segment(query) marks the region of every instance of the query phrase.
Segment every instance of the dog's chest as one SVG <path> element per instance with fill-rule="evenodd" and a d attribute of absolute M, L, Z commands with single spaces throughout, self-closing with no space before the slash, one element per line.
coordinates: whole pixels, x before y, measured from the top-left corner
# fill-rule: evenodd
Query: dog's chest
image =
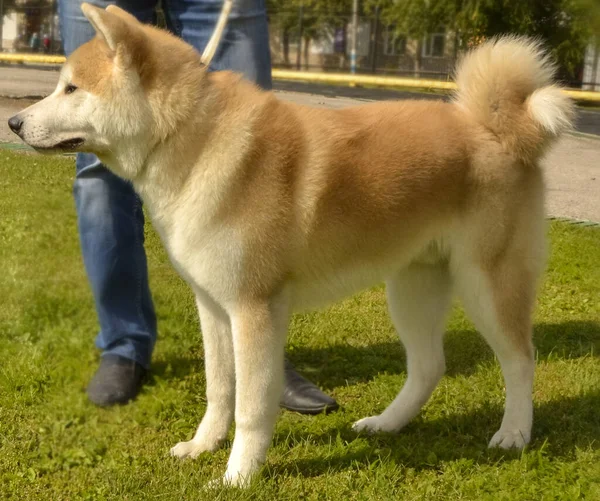
<path fill-rule="evenodd" d="M 178 272 L 195 290 L 201 290 L 209 294 L 213 299 L 222 304 L 229 302 L 234 299 L 238 288 L 235 270 L 239 269 L 241 260 L 241 250 L 234 230 L 226 227 L 214 227 L 202 225 L 193 220 L 183 221 L 170 225 L 154 224 L 160 234 L 171 261 Z"/>

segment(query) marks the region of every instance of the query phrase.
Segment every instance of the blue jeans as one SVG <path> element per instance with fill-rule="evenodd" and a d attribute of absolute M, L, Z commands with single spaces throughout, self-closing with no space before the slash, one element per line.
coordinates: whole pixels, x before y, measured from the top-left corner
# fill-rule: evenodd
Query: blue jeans
<path fill-rule="evenodd" d="M 100 327 L 95 345 L 106 354 L 115 354 L 134 360 L 145 367 L 149 366 L 157 333 L 156 317 L 149 287 L 146 257 L 144 246 L 144 218 L 141 202 L 130 183 L 114 175 L 92 154 L 77 154 L 76 177 L 73 190 L 77 209 L 79 235 L 85 267 L 92 289 Z M 249 79 L 266 89 L 271 89 L 271 66 L 265 0 L 236 0 L 219 48 L 211 64 L 211 70 L 228 69 L 242 73 Z M 221 0 L 163 0 L 162 5 L 169 29 L 202 52 L 212 33 L 222 6 Z M 95 32 L 80 10 L 81 0 L 59 0 L 60 27 L 65 51 L 67 55 L 94 36 Z M 155 7 L 158 0 L 92 0 L 94 4 L 104 8 L 111 3 L 115 3 L 146 23 L 155 23 Z"/>

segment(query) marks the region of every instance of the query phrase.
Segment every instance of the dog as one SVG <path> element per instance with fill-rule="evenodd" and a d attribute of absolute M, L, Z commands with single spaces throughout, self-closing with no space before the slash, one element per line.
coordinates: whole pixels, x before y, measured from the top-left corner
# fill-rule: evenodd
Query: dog
<path fill-rule="evenodd" d="M 382 413 L 354 423 L 356 432 L 397 432 L 419 413 L 445 371 L 443 345 L 444 321 L 454 292 L 462 299 L 465 309 L 496 354 L 506 383 L 506 407 L 500 427 L 490 440 L 490 447 L 521 448 L 531 440 L 534 351 L 532 340 L 532 315 L 538 282 L 546 257 L 543 173 L 539 162 L 555 140 L 571 127 L 575 106 L 553 82 L 555 70 L 550 58 L 534 40 L 511 36 L 489 40 L 463 57 L 456 72 L 457 90 L 451 102 L 414 101 L 375 103 L 337 110 L 317 109 L 284 102 L 233 73 L 206 70 L 212 54 L 201 56 L 190 45 L 162 30 L 142 24 L 115 5 L 103 10 L 85 3 L 81 10 L 94 27 L 97 36 L 74 52 L 63 66 L 55 92 L 10 119 L 10 127 L 28 144 L 42 153 L 93 152 L 116 174 L 130 181 L 143 199 L 172 262 L 195 293 L 203 337 L 207 390 L 207 410 L 192 440 L 175 445 L 170 453 L 182 459 L 217 449 L 224 441 L 235 417 L 236 433 L 222 483 L 246 487 L 264 462 L 272 437 L 283 385 L 284 347 L 290 314 L 322 306 L 384 281 L 391 319 L 406 349 L 408 379 L 396 398 Z"/>

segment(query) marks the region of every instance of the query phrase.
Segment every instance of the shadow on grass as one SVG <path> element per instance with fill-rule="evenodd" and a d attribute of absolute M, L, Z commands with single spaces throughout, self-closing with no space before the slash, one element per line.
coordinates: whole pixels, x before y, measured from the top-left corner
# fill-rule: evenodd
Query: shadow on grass
<path fill-rule="evenodd" d="M 443 462 L 463 460 L 482 465 L 492 465 L 502 462 L 520 460 L 521 454 L 515 451 L 487 450 L 487 442 L 500 425 L 504 410 L 502 406 L 483 402 L 481 407 L 471 413 L 455 413 L 427 421 L 418 416 L 398 435 L 359 436 L 351 430 L 346 417 L 332 418 L 327 422 L 325 430 L 318 434 L 307 432 L 295 423 L 274 436 L 275 443 L 308 444 L 309 451 L 314 450 L 315 457 L 291 459 L 295 453 L 268 466 L 272 475 L 286 474 L 291 476 L 312 477 L 352 468 L 353 463 L 362 468 L 379 461 L 391 462 L 420 470 L 439 470 Z M 291 357 L 298 370 L 327 390 L 371 380 L 380 373 L 398 374 L 406 371 L 404 351 L 400 343 L 389 342 L 358 347 L 339 345 L 316 349 L 295 345 Z M 571 457 L 577 449 L 598 448 L 600 444 L 600 391 L 580 396 L 557 399 L 535 405 L 534 437 L 529 449 L 547 457 Z M 572 359 L 598 354 L 600 345 L 600 322 L 571 321 L 555 324 L 538 324 L 535 328 L 535 341 L 540 360 L 561 358 Z M 473 330 L 447 332 L 445 347 L 450 376 L 474 374 L 480 364 L 493 362 L 494 356 L 481 336 Z M 161 379 L 185 379 L 192 373 L 204 372 L 201 357 L 175 358 L 153 365 L 153 373 Z"/>
<path fill-rule="evenodd" d="M 387 373 L 396 374 L 406 372 L 406 361 L 404 349 L 399 341 L 356 347 L 342 344 L 319 349 L 294 346 L 292 359 L 298 370 L 327 390 L 344 385 L 370 381 L 379 374 Z M 592 354 L 600 356 L 600 323 L 588 321 L 570 321 L 556 324 L 537 324 L 534 329 L 534 340 L 539 360 L 551 358 L 573 359 Z M 480 334 L 474 330 L 448 331 L 445 340 L 445 350 L 447 366 L 446 375 L 452 377 L 460 375 L 467 376 L 476 372 L 479 364 L 494 361 L 494 354 Z"/>
<path fill-rule="evenodd" d="M 508 461 L 520 460 L 521 452 L 487 448 L 487 442 L 499 426 L 504 409 L 494 406 L 481 408 L 472 414 L 454 415 L 426 422 L 418 417 L 397 435 L 390 434 L 370 436 L 360 435 L 365 440 L 357 440 L 358 435 L 348 427 L 341 428 L 334 426 L 318 435 L 304 433 L 300 430 L 276 435 L 275 442 L 282 441 L 308 443 L 315 448 L 315 457 L 307 459 L 281 460 L 272 466 L 274 473 L 283 472 L 293 476 L 313 477 L 327 473 L 349 469 L 356 462 L 360 469 L 381 460 L 420 470 L 439 470 L 443 462 L 463 460 L 480 465 L 492 465 Z M 573 457 L 577 449 L 598 449 L 600 445 L 600 412 L 600 392 L 576 397 L 549 401 L 535 407 L 534 437 L 527 450 L 535 451 L 547 458 Z M 333 444 L 325 458 L 316 447 Z"/>
<path fill-rule="evenodd" d="M 342 442 L 347 446 L 334 446 L 339 453 L 326 458 L 302 459 L 288 463 L 280 463 L 276 468 L 291 475 L 316 476 L 331 471 L 348 469 L 354 463 L 364 466 L 383 459 L 417 469 L 439 469 L 442 461 L 466 460 L 479 464 L 495 464 L 499 462 L 519 460 L 521 454 L 515 451 L 487 450 L 487 443 L 500 424 L 504 410 L 502 406 L 485 405 L 471 414 L 455 414 L 429 421 L 417 417 L 399 434 L 367 437 L 360 447 L 353 447 L 358 436 L 347 426 L 340 429 L 335 423 L 328 431 L 316 436 L 292 430 L 288 434 L 277 436 L 276 440 L 306 441 L 320 446 Z M 600 448 L 600 391 L 590 394 L 553 400 L 535 406 L 534 431 L 533 443 L 528 447 L 550 457 L 572 456 L 579 449 Z M 392 343 L 382 343 L 377 345 L 361 348 L 338 346 L 325 350 L 312 350 L 299 347 L 293 352 L 301 370 L 304 359 L 312 366 L 317 358 L 325 363 L 320 379 L 326 389 L 353 382 L 368 381 L 380 373 L 405 371 L 405 359 L 402 348 Z M 600 323 L 573 321 L 555 324 L 538 324 L 535 328 L 535 340 L 539 359 L 557 358 L 572 359 L 591 355 L 598 356 L 600 344 Z M 445 348 L 450 376 L 472 374 L 479 364 L 493 360 L 493 353 L 476 331 L 454 331 L 447 334 Z"/>
<path fill-rule="evenodd" d="M 184 379 L 193 373 L 204 373 L 204 364 L 202 358 L 184 358 L 181 357 L 167 360 L 153 361 L 147 382 L 147 386 L 151 387 L 156 385 L 157 380 L 180 380 Z"/>
<path fill-rule="evenodd" d="M 406 361 L 404 349 L 399 342 L 378 343 L 358 347 L 345 344 L 316 348 L 295 345 L 290 358 L 298 370 L 326 391 L 338 387 L 370 381 L 380 374 L 397 374 L 406 372 Z M 555 324 L 537 324 L 534 329 L 534 341 L 539 359 L 544 360 L 551 358 L 572 359 L 590 355 L 600 356 L 600 323 L 588 321 L 571 321 Z M 493 361 L 495 356 L 480 334 L 474 330 L 448 331 L 445 340 L 445 350 L 447 366 L 446 376 L 467 376 L 476 372 L 479 365 Z M 154 377 L 164 379 L 182 379 L 192 372 L 204 372 L 204 365 L 200 355 L 196 357 L 176 358 L 153 362 L 150 386 Z"/>

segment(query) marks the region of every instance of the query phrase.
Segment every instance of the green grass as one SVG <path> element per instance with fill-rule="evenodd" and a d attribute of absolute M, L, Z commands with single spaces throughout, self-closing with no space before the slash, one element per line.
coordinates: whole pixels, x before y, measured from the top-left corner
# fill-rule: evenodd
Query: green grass
<path fill-rule="evenodd" d="M 343 409 L 328 416 L 308 417 L 281 411 L 264 473 L 248 491 L 228 490 L 209 492 L 201 490 L 206 483 L 224 472 L 230 444 L 216 454 L 182 462 L 168 456 L 170 446 L 190 438 L 205 409 L 203 366 L 200 336 L 191 293 L 171 268 L 154 232 L 148 228 L 147 247 L 160 330 L 150 382 L 137 401 L 125 407 L 99 410 L 86 401 L 85 386 L 96 368 L 98 355 L 92 343 L 98 327 L 80 256 L 71 188 L 74 161 L 0 151 L 0 499 L 39 500 L 112 499 L 208 500 L 243 499 L 285 500 L 486 499 L 600 499 L 600 228 L 577 228 L 561 222 L 550 225 L 552 255 L 536 311 L 535 339 L 537 350 L 534 440 L 524 453 L 489 451 L 485 445 L 499 426 L 503 408 L 503 383 L 495 358 L 459 308 L 455 308 L 448 325 L 446 348 L 449 370 L 421 415 L 397 436 L 358 436 L 350 430 L 353 420 L 382 411 L 405 381 L 405 356 L 386 315 L 382 289 L 375 288 L 322 312 L 293 318 L 287 351 L 300 370 L 337 398 Z"/>

